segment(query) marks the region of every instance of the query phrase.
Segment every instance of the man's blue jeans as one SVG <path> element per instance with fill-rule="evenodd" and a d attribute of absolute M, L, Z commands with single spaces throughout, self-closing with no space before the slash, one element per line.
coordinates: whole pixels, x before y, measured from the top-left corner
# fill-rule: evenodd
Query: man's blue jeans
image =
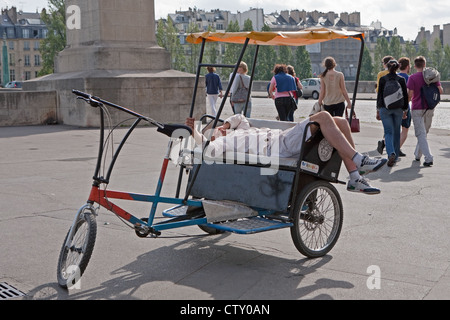
<path fill-rule="evenodd" d="M 387 109 L 383 107 L 379 109 L 379 113 L 384 129 L 385 142 L 386 148 L 386 152 L 389 157 L 393 152 L 396 156 L 396 161 L 399 155 L 400 149 L 400 140 L 401 126 L 403 114 L 403 110 L 401 108 L 395 109 Z"/>

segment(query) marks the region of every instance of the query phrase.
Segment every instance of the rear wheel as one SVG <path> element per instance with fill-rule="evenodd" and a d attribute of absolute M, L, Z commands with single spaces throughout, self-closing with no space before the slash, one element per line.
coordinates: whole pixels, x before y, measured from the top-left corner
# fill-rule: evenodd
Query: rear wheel
<path fill-rule="evenodd" d="M 297 197 L 294 210 L 293 221 L 293 225 L 291 228 L 291 235 L 294 243 L 299 252 L 310 258 L 320 257 L 328 253 L 336 243 L 339 237 L 343 221 L 343 208 L 341 199 L 339 194 L 335 187 L 328 182 L 322 180 L 318 180 L 308 184 L 301 190 Z"/>
<path fill-rule="evenodd" d="M 75 223 L 74 230 L 72 237 L 69 239 L 70 231 L 67 234 L 61 250 L 58 262 L 57 277 L 59 285 L 64 288 L 70 288 L 77 284 L 78 281 L 86 269 L 94 248 L 96 237 L 97 228 L 95 216 L 92 213 L 85 211 Z M 67 240 L 69 240 L 69 244 L 70 245 L 66 246 Z"/>

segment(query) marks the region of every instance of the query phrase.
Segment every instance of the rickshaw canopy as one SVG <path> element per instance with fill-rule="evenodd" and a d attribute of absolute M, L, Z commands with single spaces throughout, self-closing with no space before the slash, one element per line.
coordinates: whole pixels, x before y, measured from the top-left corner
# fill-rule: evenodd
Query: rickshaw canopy
<path fill-rule="evenodd" d="M 248 44 L 259 45 L 275 45 L 298 46 L 309 45 L 336 39 L 354 38 L 360 40 L 364 38 L 364 33 L 352 31 L 330 29 L 326 28 L 309 28 L 298 31 L 276 32 L 259 32 L 255 31 L 243 32 L 211 32 L 191 33 L 186 39 L 189 43 L 198 44 L 202 43 L 203 39 L 207 42 L 222 42 L 229 43 L 244 44 L 247 38 L 249 40 Z"/>

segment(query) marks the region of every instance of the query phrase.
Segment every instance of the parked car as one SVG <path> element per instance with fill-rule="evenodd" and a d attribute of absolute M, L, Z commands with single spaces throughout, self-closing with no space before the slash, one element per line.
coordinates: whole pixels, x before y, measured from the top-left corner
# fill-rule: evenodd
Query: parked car
<path fill-rule="evenodd" d="M 321 83 L 319 78 L 306 78 L 308 79 L 303 79 L 302 78 L 301 83 L 303 87 L 303 99 L 307 99 L 311 97 L 316 100 L 319 98 L 320 89 Z"/>
<path fill-rule="evenodd" d="M 8 83 L 7 83 L 5 87 L 6 88 L 22 88 L 22 82 L 16 81 L 12 81 Z"/>

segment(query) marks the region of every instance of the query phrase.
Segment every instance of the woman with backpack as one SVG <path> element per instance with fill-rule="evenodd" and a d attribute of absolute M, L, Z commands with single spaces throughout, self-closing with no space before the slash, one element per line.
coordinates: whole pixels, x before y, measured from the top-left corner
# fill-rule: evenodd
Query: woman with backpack
<path fill-rule="evenodd" d="M 377 96 L 377 120 L 381 120 L 383 125 L 384 131 L 386 150 L 388 157 L 388 166 L 392 167 L 398 159 L 400 152 L 400 137 L 403 114 L 407 112 L 408 108 L 408 96 L 406 82 L 404 78 L 397 75 L 397 71 L 399 67 L 399 63 L 395 60 L 392 60 L 387 63 L 388 74 L 380 78 Z"/>
<path fill-rule="evenodd" d="M 230 90 L 231 97 L 230 101 L 234 114 L 242 114 L 245 110 L 248 93 L 251 90 L 250 85 L 250 76 L 247 75 L 248 67 L 246 63 L 242 61 L 239 65 L 235 78 Z M 250 95 L 245 115 L 249 119 L 251 115 L 252 105 L 252 100 Z M 232 74 L 230 74 L 230 79 L 231 81 Z"/>

